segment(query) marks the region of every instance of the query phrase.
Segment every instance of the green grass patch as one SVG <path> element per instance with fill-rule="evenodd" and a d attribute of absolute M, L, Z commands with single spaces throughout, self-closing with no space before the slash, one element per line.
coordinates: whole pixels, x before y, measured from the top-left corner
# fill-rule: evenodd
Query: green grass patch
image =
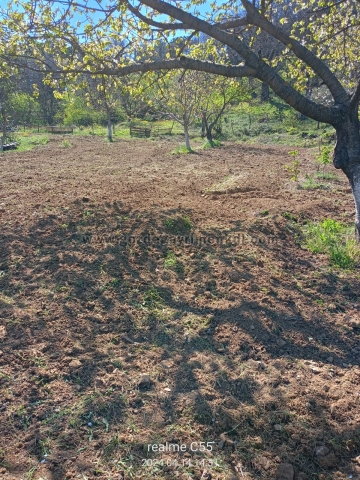
<path fill-rule="evenodd" d="M 162 308 L 164 304 L 164 300 L 161 295 L 161 294 L 156 288 L 152 286 L 151 288 L 144 292 L 143 301 L 142 305 L 150 309 Z"/>
<path fill-rule="evenodd" d="M 208 139 L 204 144 L 203 147 L 205 149 L 218 147 L 222 146 L 222 143 L 219 141 L 214 139 L 211 143 Z"/>
<path fill-rule="evenodd" d="M 179 146 L 171 153 L 176 154 L 183 154 L 196 153 L 190 147 L 190 149 L 185 146 Z"/>
<path fill-rule="evenodd" d="M 17 151 L 28 151 L 40 146 L 46 145 L 49 141 L 49 137 L 48 135 L 40 134 L 34 134 L 32 135 L 22 135 L 19 140 L 18 139 L 19 145 Z"/>
<path fill-rule="evenodd" d="M 177 262 L 176 256 L 175 256 L 174 252 L 170 251 L 168 251 L 166 257 L 164 261 L 164 267 L 168 269 L 172 269 L 176 268 Z"/>
<path fill-rule="evenodd" d="M 305 181 L 301 184 L 301 188 L 309 190 L 316 189 L 326 188 L 327 187 L 323 184 L 316 181 L 311 175 L 307 174 L 306 173 Z"/>
<path fill-rule="evenodd" d="M 69 148 L 73 145 L 67 140 L 63 140 L 60 145 L 65 148 Z"/>
<path fill-rule="evenodd" d="M 337 178 L 335 173 L 333 172 L 329 172 L 319 171 L 314 174 L 314 177 L 317 178 L 327 180 L 334 180 Z"/>
<path fill-rule="evenodd" d="M 181 274 L 184 272 L 184 268 L 182 264 L 178 260 L 173 252 L 169 250 L 164 261 L 164 266 L 166 269 L 170 269 L 175 271 L 179 274 Z"/>
<path fill-rule="evenodd" d="M 340 268 L 351 269 L 355 267 L 360 262 L 360 249 L 354 237 L 353 228 L 345 225 L 332 219 L 326 219 L 320 223 L 309 223 L 302 229 L 305 236 L 305 241 L 304 246 L 315 254 L 322 253 L 328 254 L 332 264 Z"/>
<path fill-rule="evenodd" d="M 192 227 L 191 221 L 190 220 L 187 216 L 183 215 L 184 216 L 180 216 L 166 219 L 164 223 L 165 223 L 166 230 L 170 233 L 175 235 L 188 234 L 190 231 Z"/>

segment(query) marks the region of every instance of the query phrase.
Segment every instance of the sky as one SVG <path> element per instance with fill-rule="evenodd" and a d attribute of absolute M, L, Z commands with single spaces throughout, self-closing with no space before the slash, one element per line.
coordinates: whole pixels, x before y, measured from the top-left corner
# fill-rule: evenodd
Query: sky
<path fill-rule="evenodd" d="M 206 0 L 205 3 L 196 7 L 199 12 L 201 16 L 205 17 L 206 13 L 211 11 L 210 3 L 211 5 L 211 0 Z M 87 4 L 90 9 L 92 7 L 99 8 L 99 4 L 94 0 L 74 0 L 81 4 Z M 99 20 L 102 18 L 102 14 L 99 12 L 95 12 L 90 14 L 93 20 Z M 85 16 L 77 13 L 74 17 L 74 23 L 78 21 L 85 21 Z M 8 0 L 0 0 L 0 9 L 7 9 Z M 106 6 L 114 2 L 110 2 L 106 0 L 102 2 L 102 6 Z M 161 16 L 157 18 L 161 19 Z"/>

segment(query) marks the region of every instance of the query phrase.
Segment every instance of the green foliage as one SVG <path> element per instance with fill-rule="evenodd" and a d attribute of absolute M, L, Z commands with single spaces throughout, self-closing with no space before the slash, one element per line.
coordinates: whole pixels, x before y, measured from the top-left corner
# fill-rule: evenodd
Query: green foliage
<path fill-rule="evenodd" d="M 309 223 L 302 229 L 305 236 L 305 246 L 311 251 L 316 254 L 321 253 L 328 253 L 331 263 L 336 266 L 341 268 L 350 269 L 354 268 L 360 260 L 360 251 L 355 239 L 353 237 L 352 229 L 332 219 L 326 219 L 320 223 Z"/>
<path fill-rule="evenodd" d="M 189 147 L 183 146 L 178 146 L 173 152 L 173 154 L 185 154 L 194 153 L 194 150 L 187 148 Z"/>
<path fill-rule="evenodd" d="M 288 154 L 292 156 L 294 158 L 293 162 L 289 165 L 285 165 L 285 169 L 289 171 L 291 174 L 291 180 L 297 182 L 300 174 L 300 165 L 298 157 L 297 159 L 298 153 L 297 149 L 293 151 L 289 151 Z"/>
<path fill-rule="evenodd" d="M 100 116 L 98 112 L 93 108 L 88 106 L 86 100 L 84 96 L 76 96 L 67 102 L 66 102 L 64 110 L 64 125 L 74 125 L 86 127 L 100 122 Z"/>
<path fill-rule="evenodd" d="M 26 93 L 17 92 L 10 95 L 9 100 L 9 110 L 11 121 L 14 125 L 25 124 L 36 124 L 39 120 L 41 114 L 40 110 L 40 106 L 37 100 L 36 100 L 30 95 Z"/>
<path fill-rule="evenodd" d="M 49 136 L 47 135 L 39 134 L 35 134 L 33 135 L 25 136 L 21 136 L 19 143 L 18 151 L 27 151 L 37 147 L 38 146 L 46 145 L 49 141 Z"/>
<path fill-rule="evenodd" d="M 143 306 L 148 308 L 150 309 L 154 309 L 162 307 L 164 303 L 164 299 L 162 297 L 160 293 L 156 288 L 152 286 L 149 290 L 147 290 L 144 294 Z"/>
<path fill-rule="evenodd" d="M 214 139 L 212 142 L 208 141 L 207 140 L 203 146 L 204 150 L 205 149 L 211 148 L 218 147 L 222 146 L 222 143 L 219 141 Z"/>
<path fill-rule="evenodd" d="M 318 189 L 323 187 L 324 186 L 320 183 L 316 182 L 312 176 L 308 174 L 307 173 L 305 177 L 306 179 L 301 185 L 302 188 L 311 190 L 312 189 Z"/>
<path fill-rule="evenodd" d="M 170 269 L 175 271 L 179 274 L 182 274 L 184 270 L 183 266 L 178 260 L 176 256 L 173 251 L 168 251 L 166 257 L 164 261 L 164 266 L 166 269 Z"/>
<path fill-rule="evenodd" d="M 316 162 L 324 167 L 329 164 L 331 163 L 331 157 L 332 147 L 330 146 L 322 146 L 320 150 L 320 152 L 316 157 Z"/>
<path fill-rule="evenodd" d="M 165 226 L 168 232 L 174 234 L 188 234 L 190 231 L 192 227 L 191 221 L 190 220 L 187 216 L 183 215 L 178 217 L 166 219 L 165 222 Z"/>
<path fill-rule="evenodd" d="M 168 250 L 164 263 L 165 268 L 172 269 L 170 268 L 175 268 L 177 264 L 177 260 L 175 255 L 174 252 Z"/>
<path fill-rule="evenodd" d="M 332 180 L 336 179 L 336 174 L 333 172 L 328 172 L 320 171 L 322 172 L 317 172 L 313 175 L 317 178 L 318 178 L 326 180 Z"/>

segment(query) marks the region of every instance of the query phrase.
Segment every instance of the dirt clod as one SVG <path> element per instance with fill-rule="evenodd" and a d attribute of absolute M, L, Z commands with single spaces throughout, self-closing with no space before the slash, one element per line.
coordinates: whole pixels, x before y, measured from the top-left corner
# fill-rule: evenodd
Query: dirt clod
<path fill-rule="evenodd" d="M 152 382 L 150 376 L 147 374 L 142 374 L 138 383 L 138 388 L 142 390 L 145 390 L 150 388 L 152 384 Z"/>
<path fill-rule="evenodd" d="M 325 456 L 320 456 L 318 459 L 319 464 L 324 468 L 328 469 L 332 468 L 336 466 L 338 462 L 336 455 L 332 452 Z"/>
<path fill-rule="evenodd" d="M 276 480 L 293 480 L 294 478 L 294 469 L 292 465 L 287 463 L 283 463 L 278 466 L 276 473 Z"/>

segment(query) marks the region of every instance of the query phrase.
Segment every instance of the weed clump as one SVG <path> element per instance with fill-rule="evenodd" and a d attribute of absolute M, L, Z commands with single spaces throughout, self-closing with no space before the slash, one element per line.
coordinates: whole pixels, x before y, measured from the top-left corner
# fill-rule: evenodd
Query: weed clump
<path fill-rule="evenodd" d="M 172 234 L 177 235 L 184 235 L 189 233 L 192 227 L 191 221 L 190 220 L 187 216 L 183 215 L 184 216 L 180 216 L 173 218 L 169 218 L 165 220 L 165 226 L 167 231 Z"/>
<path fill-rule="evenodd" d="M 360 250 L 352 233 L 349 227 L 332 219 L 326 219 L 320 223 L 310 223 L 305 226 L 303 232 L 305 236 L 305 246 L 315 254 L 320 253 L 325 253 L 329 255 L 331 263 L 339 268 L 350 269 L 354 268 L 360 260 Z"/>

